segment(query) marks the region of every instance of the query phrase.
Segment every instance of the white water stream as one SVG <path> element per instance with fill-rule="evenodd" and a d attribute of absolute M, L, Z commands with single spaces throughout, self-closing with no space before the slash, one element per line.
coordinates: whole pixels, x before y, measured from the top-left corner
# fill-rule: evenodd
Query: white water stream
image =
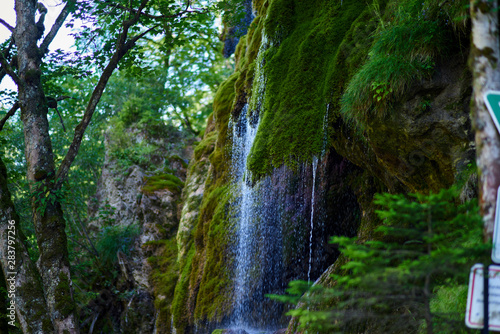
<path fill-rule="evenodd" d="M 314 218 L 315 196 L 315 190 L 316 176 L 316 172 L 318 164 L 318 159 L 319 158 L 315 157 L 313 158 L 312 167 L 313 179 L 312 184 L 311 207 L 310 225 L 309 248 L 309 256 L 308 269 L 307 278 L 308 282 L 310 282 L 310 278 L 312 266 L 313 246 L 313 240 L 314 222 Z"/>
<path fill-rule="evenodd" d="M 252 122 L 247 115 L 248 109 L 248 103 L 242 110 L 239 118 L 233 125 L 233 148 L 232 163 L 233 177 L 237 182 L 237 190 L 241 197 L 239 201 L 239 217 L 236 230 L 237 234 L 235 285 L 235 312 L 233 322 L 233 326 L 244 327 L 248 325 L 246 316 L 248 311 L 246 300 L 249 294 L 252 265 L 254 242 L 254 228 L 253 223 L 255 194 L 253 189 L 250 184 L 251 180 L 251 175 L 247 168 L 247 160 L 254 142 L 258 127 L 258 122 Z"/>

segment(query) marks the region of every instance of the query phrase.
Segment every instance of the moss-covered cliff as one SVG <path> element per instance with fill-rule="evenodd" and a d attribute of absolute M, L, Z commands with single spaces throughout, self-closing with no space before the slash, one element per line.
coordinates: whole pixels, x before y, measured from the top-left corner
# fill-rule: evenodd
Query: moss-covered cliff
<path fill-rule="evenodd" d="M 470 76 L 466 67 L 467 44 L 466 21 L 453 21 L 462 11 L 462 3 L 440 5 L 430 2 L 407 1 L 407 7 L 401 11 L 395 1 L 321 1 L 267 0 L 254 2 L 255 19 L 236 47 L 236 72 L 220 88 L 214 103 L 214 114 L 203 140 L 196 149 L 189 177 L 200 180 L 210 162 L 199 211 L 184 227 L 178 238 L 181 253 L 181 276 L 176 289 L 174 308 L 174 325 L 179 332 L 206 331 L 227 321 L 233 312 L 234 238 L 234 195 L 230 180 L 232 135 L 228 125 L 230 119 L 237 119 L 247 102 L 251 113 L 260 117 L 258 132 L 247 164 L 255 181 L 269 178 L 291 194 L 280 198 L 289 206 L 280 213 L 284 233 L 283 260 L 284 266 L 283 287 L 290 279 L 305 278 L 304 254 L 309 251 L 306 244 L 310 229 L 310 202 L 313 157 L 320 157 L 321 187 L 318 199 L 326 234 L 359 234 L 363 240 L 369 239 L 376 220 L 371 198 L 375 192 L 431 191 L 450 186 L 458 173 L 473 160 L 474 149 L 467 102 L 470 96 Z M 336 258 L 333 253 L 314 269 L 325 268 Z M 315 244 L 326 249 L 326 240 L 315 240 Z M 413 21 L 408 19 L 410 15 L 418 15 Z M 341 206 L 349 208 L 344 215 Z"/>

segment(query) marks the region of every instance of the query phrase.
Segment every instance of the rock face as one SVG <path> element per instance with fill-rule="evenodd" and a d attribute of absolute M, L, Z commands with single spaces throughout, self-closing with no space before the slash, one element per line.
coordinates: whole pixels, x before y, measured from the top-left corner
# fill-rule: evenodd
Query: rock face
<path fill-rule="evenodd" d="M 471 77 L 467 70 L 465 55 L 458 54 L 438 65 L 432 79 L 424 82 L 414 84 L 406 99 L 397 106 L 397 111 L 383 119 L 374 118 L 368 125 L 367 134 L 367 140 L 377 158 L 378 164 L 411 191 L 436 191 L 453 183 L 456 175 L 475 159 L 474 133 L 471 128 L 471 122 L 469 116 L 469 103 L 471 95 Z"/>
<path fill-rule="evenodd" d="M 139 165 L 131 161 L 124 161 L 119 159 L 121 148 L 116 145 L 116 134 L 109 132 L 105 136 L 106 155 L 97 193 L 88 214 L 94 218 L 90 229 L 97 237 L 105 229 L 121 231 L 128 229 L 137 229 L 129 248 L 110 255 L 118 272 L 112 286 L 101 291 L 96 304 L 101 300 L 107 301 L 97 310 L 102 318 L 109 317 L 113 323 L 113 331 L 124 333 L 170 333 L 170 307 L 174 286 L 178 275 L 176 261 L 177 250 L 175 240 L 179 223 L 182 182 L 185 178 L 187 167 L 186 162 L 192 153 L 189 148 L 190 141 L 175 129 L 156 124 L 163 129 L 162 138 L 151 136 L 148 128 L 137 129 L 132 126 L 126 130 L 126 135 L 137 140 L 129 145 L 154 145 L 154 150 L 148 161 L 148 165 Z M 179 186 L 174 186 L 167 181 L 178 180 Z M 172 143 L 168 140 L 172 137 L 176 140 Z"/>

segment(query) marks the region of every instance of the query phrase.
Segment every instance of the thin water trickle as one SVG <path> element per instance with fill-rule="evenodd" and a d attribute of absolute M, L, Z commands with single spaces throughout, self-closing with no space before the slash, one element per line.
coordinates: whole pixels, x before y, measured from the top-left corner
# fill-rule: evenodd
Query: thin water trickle
<path fill-rule="evenodd" d="M 317 169 L 318 162 L 318 158 L 314 156 L 312 164 L 313 181 L 312 184 L 311 207 L 310 225 L 309 248 L 309 255 L 308 270 L 307 277 L 309 283 L 310 281 L 310 277 L 312 266 L 313 244 L 314 219 L 315 196 L 316 171 Z"/>

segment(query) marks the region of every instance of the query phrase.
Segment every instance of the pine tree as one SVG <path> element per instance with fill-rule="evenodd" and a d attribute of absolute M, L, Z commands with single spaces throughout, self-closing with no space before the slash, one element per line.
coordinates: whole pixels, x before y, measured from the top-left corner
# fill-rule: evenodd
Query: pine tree
<path fill-rule="evenodd" d="M 384 194 L 375 196 L 375 203 L 382 208 L 377 213 L 383 223 L 376 229 L 374 240 L 360 244 L 355 238 L 333 237 L 332 242 L 338 244 L 346 261 L 340 272 L 332 276 L 334 283 L 332 287 L 313 286 L 300 298 L 301 306 L 289 313 L 298 317 L 303 327 L 309 328 L 312 332 L 385 333 L 418 333 L 458 332 L 465 330 L 462 316 L 453 312 L 441 313 L 435 306 L 436 294 L 440 289 L 458 287 L 464 292 L 471 263 L 488 254 L 487 250 L 490 246 L 482 243 L 482 221 L 475 201 L 459 204 L 456 189 L 449 189 L 428 195 L 419 194 L 401 195 Z M 281 300 L 296 302 L 307 287 L 306 282 L 291 282 L 288 296 L 276 297 Z M 465 313 L 465 298 L 459 311 Z"/>

